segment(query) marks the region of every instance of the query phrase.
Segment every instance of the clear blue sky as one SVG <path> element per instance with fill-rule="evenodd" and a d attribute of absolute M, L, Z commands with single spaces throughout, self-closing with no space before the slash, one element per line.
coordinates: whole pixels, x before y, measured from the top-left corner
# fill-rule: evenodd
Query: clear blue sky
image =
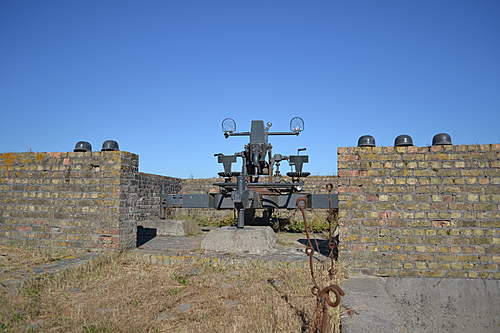
<path fill-rule="evenodd" d="M 139 154 L 141 171 L 181 177 L 211 177 L 221 170 L 212 153 L 233 153 L 242 149 L 245 138 L 223 139 L 220 124 L 224 117 L 234 117 L 240 130 L 248 130 L 251 118 L 272 121 L 274 130 L 287 130 L 290 117 L 301 116 L 305 121 L 305 131 L 298 137 L 274 137 L 275 152 L 291 154 L 299 147 L 308 147 L 311 162 L 305 169 L 315 174 L 336 174 L 336 149 L 340 146 L 354 146 L 361 134 L 375 135 L 378 145 L 392 145 L 397 134 L 411 134 L 417 146 L 430 145 L 433 134 L 449 131 L 455 144 L 500 143 L 500 0 L 442 1 L 215 1 L 0 1 L 0 152 L 45 151 L 72 151 L 76 141 L 87 140 L 98 150 L 105 139 L 117 139 L 122 149 Z"/>

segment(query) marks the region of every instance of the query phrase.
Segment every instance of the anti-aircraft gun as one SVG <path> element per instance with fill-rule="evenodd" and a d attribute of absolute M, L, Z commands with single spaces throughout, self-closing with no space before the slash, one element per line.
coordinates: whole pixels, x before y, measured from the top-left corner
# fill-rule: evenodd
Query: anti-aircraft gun
<path fill-rule="evenodd" d="M 291 135 L 298 136 L 304 129 L 304 121 L 299 117 L 295 117 L 290 120 L 290 132 L 270 132 L 272 124 L 268 122 L 265 127 L 263 120 L 252 120 L 250 132 L 236 132 L 236 123 L 232 118 L 223 119 L 222 127 L 225 138 L 233 136 L 249 136 L 249 143 L 244 146 L 244 150 L 230 155 L 225 155 L 221 153 L 213 154 L 223 166 L 224 171 L 217 174 L 225 180 L 212 184 L 219 187 L 218 193 L 196 194 L 165 194 L 162 190 L 161 209 L 160 217 L 165 218 L 165 209 L 170 208 L 197 208 L 236 209 L 238 213 L 237 228 L 243 228 L 245 224 L 245 211 L 260 209 L 266 209 L 272 212 L 273 209 L 295 209 L 298 198 L 306 197 L 306 208 L 338 208 L 338 198 L 336 194 L 315 194 L 303 192 L 304 180 L 311 173 L 303 171 L 303 165 L 309 161 L 308 155 L 300 155 L 306 148 L 299 148 L 296 155 L 273 154 L 271 145 L 268 141 L 268 136 L 281 135 Z M 291 181 L 285 181 L 280 172 L 280 165 L 283 161 L 287 161 L 292 169 L 287 175 Z M 232 171 L 232 164 L 236 162 L 239 157 L 242 161 L 241 171 Z"/>

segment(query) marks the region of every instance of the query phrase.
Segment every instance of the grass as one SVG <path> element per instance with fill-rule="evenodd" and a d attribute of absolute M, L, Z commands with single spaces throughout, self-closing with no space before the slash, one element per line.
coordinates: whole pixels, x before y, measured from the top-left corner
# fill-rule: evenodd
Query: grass
<path fill-rule="evenodd" d="M 300 211 L 292 210 L 294 211 L 280 211 L 276 210 L 271 220 L 271 225 L 275 231 L 283 231 L 288 232 L 301 233 L 305 231 L 303 219 Z M 311 227 L 313 233 L 328 233 L 330 226 L 327 220 L 327 210 L 306 210 L 306 214 L 307 220 Z M 337 226 L 337 218 L 335 217 L 331 227 Z"/>
<path fill-rule="evenodd" d="M 237 221 L 232 211 L 227 213 L 224 215 L 211 215 L 203 209 L 191 209 L 189 214 L 176 214 L 174 218 L 182 220 L 194 220 L 200 227 L 209 226 L 213 227 L 232 226 L 236 225 Z M 283 211 L 285 210 L 275 210 L 269 224 L 275 231 L 279 231 L 299 233 L 304 232 L 304 225 L 301 213 L 297 210 Z M 314 210 L 310 209 L 306 210 L 307 221 L 311 224 L 313 233 L 329 232 L 329 224 L 327 220 L 327 210 L 323 209 Z M 337 225 L 336 215 L 333 222 L 333 227 Z M 263 213 L 259 211 L 257 213 L 257 219 Z"/>
<path fill-rule="evenodd" d="M 0 245 L 0 273 L 9 273 L 9 272 L 55 261 L 71 257 L 76 254 L 76 250 L 47 248 L 41 248 L 28 243 L 18 245 L 12 244 L 4 245 Z"/>
<path fill-rule="evenodd" d="M 194 221 L 201 227 L 215 227 L 232 226 L 236 225 L 237 221 L 232 211 L 229 213 L 227 213 L 223 216 L 214 216 L 206 214 L 203 214 L 203 209 L 199 209 L 200 211 L 196 209 L 191 209 L 190 214 L 176 214 L 174 219 L 183 220 L 190 220 Z"/>
<path fill-rule="evenodd" d="M 307 264 L 273 264 L 257 261 L 250 261 L 242 263 L 224 263 L 202 258 L 180 260 L 168 265 L 154 265 L 146 263 L 130 254 L 99 258 L 86 265 L 25 285 L 18 295 L 9 295 L 0 286 L 0 332 L 226 332 L 302 332 L 311 318 L 316 301 L 310 292 L 312 286 Z M 333 308 L 332 313 L 334 326 L 338 328 L 340 308 Z M 343 280 L 344 268 L 339 264 L 335 284 Z M 323 284 L 327 283 L 326 270 L 319 270 Z"/>

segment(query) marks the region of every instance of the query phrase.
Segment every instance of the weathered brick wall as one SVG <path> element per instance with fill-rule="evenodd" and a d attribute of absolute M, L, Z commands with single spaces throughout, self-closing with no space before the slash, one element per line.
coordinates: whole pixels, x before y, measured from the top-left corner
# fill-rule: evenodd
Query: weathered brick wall
<path fill-rule="evenodd" d="M 349 261 L 354 272 L 384 276 L 409 276 L 481 278 L 500 279 L 500 144 L 487 145 L 469 145 L 422 147 L 338 148 L 339 188 L 339 215 L 341 242 L 341 255 Z"/>
<path fill-rule="evenodd" d="M 53 153 L 10 153 L 0 154 L 0 242 L 33 241 L 43 246 L 51 246 L 89 248 L 123 248 L 136 246 L 136 222 L 146 219 L 159 217 L 160 208 L 160 195 L 161 185 L 165 184 L 165 193 L 177 192 L 180 188 L 180 180 L 174 178 L 148 174 L 138 172 L 139 155 L 123 152 L 107 152 L 77 153 L 73 152 Z"/>
<path fill-rule="evenodd" d="M 138 222 L 146 220 L 159 218 L 161 197 L 160 199 L 162 187 L 163 186 L 164 193 L 176 193 L 180 191 L 181 187 L 181 179 L 145 173 L 137 173 L 138 199 L 135 210 L 136 214 L 135 218 Z"/>
<path fill-rule="evenodd" d="M 138 159 L 135 154 L 124 152 L 106 152 L 80 153 L 10 153 L 0 154 L 0 238 L 4 241 L 12 241 L 33 240 L 42 245 L 88 248 L 103 247 L 117 248 L 125 246 L 130 240 L 128 233 L 126 210 L 123 194 L 122 176 L 131 167 L 126 164 Z"/>
<path fill-rule="evenodd" d="M 218 182 L 222 182 L 225 180 L 222 178 L 204 178 L 196 179 L 190 178 L 192 179 L 181 179 L 181 193 L 208 193 L 212 191 L 217 191 L 218 187 L 212 185 L 213 183 Z"/>

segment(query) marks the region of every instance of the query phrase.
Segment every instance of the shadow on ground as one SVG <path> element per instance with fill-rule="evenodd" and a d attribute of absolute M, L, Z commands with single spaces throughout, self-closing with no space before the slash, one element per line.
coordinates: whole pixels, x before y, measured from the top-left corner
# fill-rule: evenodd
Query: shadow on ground
<path fill-rule="evenodd" d="M 320 239 L 315 238 L 311 239 L 314 251 L 319 253 L 325 256 L 329 256 L 330 250 L 328 246 L 328 241 L 323 239 Z M 298 239 L 298 242 L 303 245 L 307 247 L 307 239 Z"/>
<path fill-rule="evenodd" d="M 142 226 L 138 226 L 137 229 L 137 236 L 136 247 L 139 247 L 143 245 L 153 239 L 157 236 L 157 229 L 155 228 L 145 228 Z"/>

